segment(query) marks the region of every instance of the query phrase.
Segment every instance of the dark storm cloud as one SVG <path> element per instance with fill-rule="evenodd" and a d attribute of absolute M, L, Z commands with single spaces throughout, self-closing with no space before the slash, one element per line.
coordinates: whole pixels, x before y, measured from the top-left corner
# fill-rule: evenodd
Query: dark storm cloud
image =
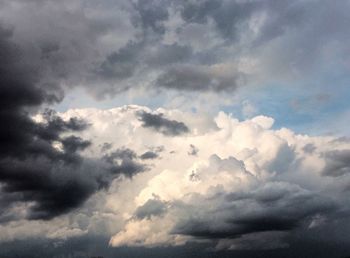
<path fill-rule="evenodd" d="M 91 142 L 86 140 L 82 140 L 80 137 L 74 136 L 70 136 L 62 139 L 62 144 L 65 151 L 70 153 L 74 153 L 78 151 L 79 150 L 83 150 L 91 145 Z"/>
<path fill-rule="evenodd" d="M 326 164 L 322 172 L 323 175 L 328 176 L 335 177 L 339 177 L 350 173 L 350 150 L 346 149 L 347 150 L 340 150 L 330 151 L 324 154 L 326 159 Z"/>
<path fill-rule="evenodd" d="M 36 111 L 42 104 L 49 104 L 59 100 L 62 92 L 59 87 L 60 77 L 54 76 L 50 78 L 55 87 L 49 86 L 41 80 L 48 80 L 43 76 L 44 71 L 31 64 L 27 57 L 27 53 L 17 45 L 12 42 L 12 31 L 0 27 L 0 54 L 1 58 L 0 71 L 1 76 L 0 95 L 0 158 L 1 212 L 0 216 L 2 221 L 10 221 L 18 218 L 10 209 L 17 203 L 34 203 L 28 209 L 25 216 L 30 219 L 50 219 L 78 207 L 94 193 L 102 187 L 108 186 L 113 179 L 124 174 L 129 177 L 136 172 L 143 171 L 143 166 L 133 161 L 134 157 L 114 152 L 113 157 L 121 159 L 121 165 L 106 164 L 102 161 L 83 158 L 79 153 L 92 143 L 73 134 L 84 130 L 90 125 L 81 119 L 71 118 L 66 121 L 61 118 L 52 110 L 47 110 L 43 113 L 44 123 L 35 123 L 30 116 L 30 110 Z M 62 149 L 53 147 L 55 144 L 61 144 Z M 74 135 L 62 137 L 63 133 L 70 133 Z"/>
<path fill-rule="evenodd" d="M 336 206 L 332 201 L 302 189 L 297 186 L 284 183 L 269 183 L 250 192 L 246 192 L 227 194 L 217 197 L 215 204 L 216 208 L 192 215 L 187 220 L 183 219 L 173 228 L 173 233 L 193 236 L 195 237 L 208 239 L 237 238 L 243 235 L 253 233 L 275 231 L 289 231 L 304 226 L 308 226 L 313 216 L 320 214 L 327 214 L 336 210 Z M 210 207 L 211 201 L 204 201 L 203 205 Z M 212 221 L 215 217 L 215 222 Z M 300 203 L 303 204 L 301 208 Z"/>
<path fill-rule="evenodd" d="M 6 163 L 3 160 L 0 164 L 2 171 L 1 180 L 4 184 L 2 191 L 6 193 L 19 193 L 18 198 L 14 201 L 21 202 L 29 202 L 31 201 L 35 203 L 30 209 L 27 218 L 32 219 L 49 219 L 69 211 L 81 205 L 97 188 L 96 183 L 91 175 L 82 178 L 84 172 L 80 170 L 90 168 L 82 164 L 83 163 L 60 166 L 59 161 L 55 160 L 54 162 L 42 159 L 37 160 L 16 161 L 12 160 Z"/>
<path fill-rule="evenodd" d="M 40 73 L 26 64 L 25 55 L 15 44 L 11 42 L 12 32 L 0 27 L 0 55 L 2 59 L 0 66 L 1 79 L 0 96 L 0 104 L 1 108 L 0 117 L 1 124 L 0 135 L 0 175 L 1 191 L 7 203 L 2 209 L 2 214 L 7 213 L 11 216 L 7 209 L 17 202 L 34 202 L 29 211 L 27 217 L 33 219 L 49 219 L 80 205 L 93 191 L 90 182 L 84 182 L 75 171 L 79 168 L 82 160 L 77 151 L 86 148 L 90 143 L 77 137 L 67 137 L 62 139 L 60 135 L 64 132 L 71 132 L 84 130 L 87 126 L 86 122 L 73 118 L 68 121 L 64 121 L 49 110 L 44 115 L 47 123 L 43 124 L 35 123 L 29 116 L 28 110 L 33 109 L 44 103 L 48 103 L 59 100 L 52 89 L 46 90 L 41 83 Z M 56 149 L 52 145 L 54 141 L 60 141 L 65 148 L 62 152 Z"/>
<path fill-rule="evenodd" d="M 150 199 L 143 205 L 137 208 L 134 215 L 138 219 L 143 219 L 145 218 L 150 219 L 152 215 L 153 216 L 159 216 L 163 214 L 167 211 L 167 207 L 166 203 L 162 202 L 161 200 L 155 199 Z"/>
<path fill-rule="evenodd" d="M 45 140 L 53 141 L 55 140 L 59 140 L 61 132 L 72 131 L 79 132 L 84 130 L 88 128 L 89 124 L 85 121 L 74 117 L 69 119 L 68 121 L 64 121 L 63 119 L 59 117 L 55 111 L 46 109 L 42 114 L 44 119 L 45 119 L 45 123 L 37 126 L 37 133 Z"/>
<path fill-rule="evenodd" d="M 163 114 L 154 114 L 143 111 L 144 112 L 138 112 L 138 116 L 140 121 L 144 124 L 141 125 L 146 128 L 151 128 L 155 130 L 156 131 L 168 136 L 176 136 L 184 134 L 189 132 L 189 128 L 182 122 L 181 122 L 174 120 L 170 120 L 164 117 Z"/>

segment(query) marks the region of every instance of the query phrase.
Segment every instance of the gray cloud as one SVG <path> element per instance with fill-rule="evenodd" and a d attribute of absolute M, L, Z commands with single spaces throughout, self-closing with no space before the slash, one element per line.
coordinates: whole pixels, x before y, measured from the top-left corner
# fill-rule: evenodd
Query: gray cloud
<path fill-rule="evenodd" d="M 132 77 L 138 65 L 140 52 L 142 51 L 143 45 L 142 43 L 128 42 L 127 45 L 118 50 L 118 52 L 115 52 L 107 56 L 105 61 L 103 61 L 99 67 L 95 71 L 98 76 L 104 79 L 111 80 L 111 79 L 120 80 L 126 79 Z"/>
<path fill-rule="evenodd" d="M 214 72 L 210 67 L 202 66 L 190 66 L 186 65 L 184 66 L 175 66 L 170 68 L 165 72 L 158 77 L 156 83 L 160 88 L 174 89 L 188 91 L 204 91 L 208 90 L 218 92 L 226 90 L 232 90 L 236 89 L 239 83 L 243 78 L 241 74 L 237 73 L 236 75 L 227 75 Z"/>
<path fill-rule="evenodd" d="M 190 144 L 190 152 L 189 150 L 188 155 L 196 156 L 199 151 L 199 149 L 195 146 L 192 144 Z"/>
<path fill-rule="evenodd" d="M 312 153 L 316 150 L 316 146 L 315 148 L 314 144 L 308 143 L 310 144 L 306 144 L 303 148 L 303 151 L 306 153 Z"/>
<path fill-rule="evenodd" d="M 30 58 L 32 54 L 28 52 L 27 46 L 18 46 L 13 41 L 15 36 L 12 30 L 0 27 L 0 55 L 3 61 L 0 67 L 2 77 L 0 91 L 1 106 L 0 119 L 2 125 L 0 129 L 0 179 L 2 200 L 1 215 L 3 221 L 16 220 L 20 218 L 12 209 L 16 203 L 32 204 L 22 216 L 29 219 L 51 219 L 79 207 L 94 193 L 102 188 L 101 178 L 103 178 L 103 186 L 108 186 L 113 179 L 124 174 L 130 176 L 141 168 L 126 157 L 121 166 L 114 168 L 112 175 L 101 160 L 93 160 L 82 157 L 79 152 L 90 146 L 91 142 L 74 135 L 85 130 L 90 125 L 81 119 L 73 118 L 66 121 L 59 117 L 54 111 L 48 110 L 43 112 L 44 123 L 37 123 L 30 118 L 31 112 L 38 110 L 41 105 L 47 105 L 61 100 L 63 91 L 60 85 L 66 76 L 65 72 L 56 71 L 57 61 L 50 59 L 42 62 L 34 58 Z M 62 145 L 62 150 L 54 147 L 55 142 Z M 57 51 L 57 46 L 44 51 Z M 68 133 L 74 134 L 69 136 L 62 136 Z M 67 60 L 62 62 L 69 62 L 70 56 Z"/>
<path fill-rule="evenodd" d="M 180 45 L 176 43 L 172 44 L 163 44 L 159 46 L 154 49 L 151 49 L 146 58 L 146 62 L 151 66 L 156 68 L 176 63 L 181 63 L 189 60 L 192 56 L 193 55 L 191 47 L 186 45 Z"/>
<path fill-rule="evenodd" d="M 0 71 L 2 75 L 1 87 L 1 111 L 0 118 L 2 125 L 0 129 L 0 180 L 4 206 L 1 208 L 1 213 L 6 215 L 9 221 L 11 216 L 9 210 L 16 202 L 31 202 L 35 203 L 29 209 L 27 217 L 33 219 L 49 219 L 79 206 L 94 190 L 92 177 L 85 181 L 80 178 L 80 169 L 84 162 L 78 151 L 87 147 L 90 143 L 74 136 L 62 138 L 61 134 L 65 132 L 78 132 L 84 130 L 88 126 L 85 121 L 73 118 L 68 121 L 64 121 L 51 111 L 45 112 L 46 124 L 35 123 L 29 116 L 28 110 L 38 108 L 41 104 L 55 102 L 59 98 L 55 87 L 46 89 L 46 84 L 41 84 L 41 71 L 36 71 L 34 62 L 34 70 L 27 63 L 25 55 L 11 40 L 13 35 L 11 31 L 5 30 L 0 26 L 0 54 L 5 62 L 0 65 Z M 51 145 L 56 141 L 61 142 L 64 148 L 62 152 L 56 149 Z M 11 219 L 17 219 L 16 215 Z M 57 78 L 52 78 L 56 82 Z"/>
<path fill-rule="evenodd" d="M 270 171 L 280 173 L 284 173 L 288 171 L 288 169 L 295 159 L 295 153 L 293 149 L 293 147 L 291 147 L 286 143 L 280 146 L 276 154 L 276 158 L 272 161 L 267 164 L 266 163 L 266 168 Z"/>
<path fill-rule="evenodd" d="M 155 152 L 149 151 L 148 151 L 144 153 L 139 157 L 144 160 L 147 159 L 154 159 L 160 156 Z"/>
<path fill-rule="evenodd" d="M 170 120 L 166 118 L 161 114 L 155 114 L 144 112 L 140 112 L 136 115 L 138 115 L 140 121 L 143 122 L 142 126 L 146 128 L 151 128 L 155 130 L 156 131 L 168 136 L 175 136 L 183 134 L 189 132 L 189 128 L 182 122 L 181 122 L 174 120 Z"/>
<path fill-rule="evenodd" d="M 141 26 L 145 30 L 152 29 L 156 33 L 164 34 L 165 28 L 162 21 L 166 21 L 169 17 L 168 8 L 169 1 L 152 0 L 147 2 L 143 1 L 136 1 L 134 5 L 135 10 L 137 10 L 137 15 L 132 17 L 133 21 L 136 26 Z"/>
<path fill-rule="evenodd" d="M 113 144 L 112 143 L 108 143 L 106 142 L 102 144 L 101 148 L 101 152 L 105 152 L 109 150 L 113 147 Z"/>
<path fill-rule="evenodd" d="M 138 219 L 142 219 L 146 218 L 150 219 L 152 215 L 153 216 L 159 216 L 165 213 L 167 209 L 167 204 L 157 199 L 150 199 L 143 205 L 137 208 L 135 212 L 135 217 Z"/>
<path fill-rule="evenodd" d="M 348 18 L 345 11 L 350 7 L 344 2 L 335 5 L 328 3 L 320 5 L 315 2 L 303 1 L 265 1 L 236 1 L 216 0 L 212 1 L 139 1 L 132 2 L 124 1 L 103 1 L 100 5 L 87 1 L 73 5 L 67 1 L 54 2 L 50 1 L 43 5 L 41 1 L 16 1 L 18 8 L 14 9 L 9 0 L 3 3 L 4 22 L 14 28 L 15 34 L 13 39 L 30 58 L 32 67 L 43 72 L 45 79 L 41 82 L 54 88 L 56 98 L 62 99 L 64 92 L 59 93 L 56 78 L 64 79 L 66 86 L 82 85 L 92 94 L 98 97 L 116 94 L 134 88 L 142 87 L 168 89 L 180 91 L 234 91 L 237 87 L 254 81 L 258 74 L 267 79 L 291 78 L 291 69 L 307 77 L 311 70 L 323 56 L 323 46 L 332 47 L 332 42 L 344 42 L 337 47 L 343 54 L 348 52 Z M 214 73 L 209 65 L 218 65 L 228 62 L 237 64 L 244 58 L 257 60 L 260 65 L 252 74 L 233 69 L 226 75 Z M 208 48 L 203 50 L 185 36 L 184 32 L 191 28 L 196 30 L 194 25 L 201 25 L 210 37 L 199 40 L 208 42 Z M 328 22 L 321 17 L 332 17 L 332 22 Z M 26 23 L 30 16 L 33 22 Z M 256 28 L 250 27 L 256 22 Z M 117 12 L 113 17 L 112 11 Z"/>
<path fill-rule="evenodd" d="M 173 233 L 208 239 L 233 239 L 241 237 L 242 235 L 261 232 L 288 231 L 307 225 L 312 217 L 318 214 L 326 214 L 336 210 L 336 206 L 332 201 L 294 185 L 286 183 L 270 182 L 250 192 L 232 193 L 224 193 L 211 200 L 198 200 L 204 210 L 196 214 L 192 214 L 187 218 L 182 218 L 174 228 Z M 300 203 L 304 204 L 300 208 Z M 204 207 L 214 207 L 208 209 Z"/>
<path fill-rule="evenodd" d="M 242 22 L 247 21 L 256 9 L 263 4 L 256 1 L 249 2 L 235 1 L 216 1 L 192 1 L 194 2 L 183 1 L 182 11 L 181 13 L 184 20 L 190 23 L 207 23 L 209 18 L 213 19 L 218 30 L 222 37 L 234 40 L 238 40 L 240 26 Z"/>
<path fill-rule="evenodd" d="M 147 170 L 147 167 L 137 161 L 137 154 L 133 151 L 127 148 L 122 148 L 114 151 L 108 154 L 107 154 L 103 157 L 106 162 L 111 165 L 109 169 L 113 174 L 123 174 L 128 177 L 131 177 L 136 174 L 143 171 Z"/>
<path fill-rule="evenodd" d="M 322 172 L 323 175 L 328 176 L 335 177 L 339 177 L 350 173 L 350 150 L 346 149 L 347 150 L 340 150 L 330 151 L 324 154 L 326 159 L 326 164 Z"/>

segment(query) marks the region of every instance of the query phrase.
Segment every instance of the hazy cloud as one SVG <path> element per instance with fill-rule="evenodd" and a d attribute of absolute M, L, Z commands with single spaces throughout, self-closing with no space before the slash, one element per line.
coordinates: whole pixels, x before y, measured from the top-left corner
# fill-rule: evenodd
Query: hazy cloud
<path fill-rule="evenodd" d="M 178 66 L 172 67 L 157 78 L 157 85 L 164 88 L 181 90 L 190 91 L 198 91 L 207 90 L 216 91 L 231 90 L 235 89 L 238 85 L 240 80 L 242 80 L 242 76 L 238 72 L 235 76 L 230 70 L 230 74 L 226 74 L 225 71 L 220 69 L 220 67 L 192 66 L 185 65 L 183 66 Z"/>

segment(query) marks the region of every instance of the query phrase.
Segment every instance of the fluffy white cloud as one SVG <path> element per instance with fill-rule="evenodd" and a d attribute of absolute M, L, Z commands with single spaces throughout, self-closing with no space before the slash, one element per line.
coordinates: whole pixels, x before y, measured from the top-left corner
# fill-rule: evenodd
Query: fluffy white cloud
<path fill-rule="evenodd" d="M 124 146 L 141 154 L 148 151 L 157 152 L 157 158 L 146 160 L 150 167 L 150 171 L 136 175 L 131 181 L 119 185 L 107 198 L 107 205 L 122 214 L 125 221 L 124 228 L 111 238 L 111 246 L 131 245 L 151 246 L 169 244 L 175 245 L 194 240 L 232 238 L 236 246 L 246 246 L 246 239 L 254 239 L 254 243 L 258 241 L 260 233 L 277 231 L 277 234 L 269 234 L 269 238 L 276 235 L 274 245 L 282 246 L 280 236 L 284 232 L 298 227 L 303 223 L 315 225 L 313 218 L 327 215 L 338 204 L 331 200 L 344 189 L 337 189 L 339 182 L 332 177 L 323 175 L 328 158 L 333 156 L 325 154 L 336 150 L 349 149 L 349 142 L 329 137 L 313 137 L 305 135 L 298 135 L 286 128 L 272 129 L 274 119 L 264 116 L 259 116 L 244 121 L 240 121 L 221 111 L 212 119 L 205 115 L 173 110 L 160 109 L 153 111 L 145 107 L 133 106 L 126 106 L 109 110 L 71 110 L 62 115 L 66 117 L 77 116 L 91 121 L 92 126 L 86 133 L 85 137 L 93 138 L 95 143 L 89 155 L 99 155 L 99 146 L 105 142 L 113 144 L 114 148 Z M 151 113 L 155 115 L 162 114 L 163 118 L 184 123 L 190 130 L 186 133 L 174 136 L 165 135 L 151 127 L 144 127 L 138 115 L 140 111 Z M 150 200 L 158 200 L 164 204 L 165 210 L 140 218 L 134 215 L 137 209 L 145 206 Z M 242 197 L 234 201 L 227 202 L 234 195 Z M 213 226 L 209 229 L 202 229 L 200 224 Z M 220 240 L 217 247 L 228 246 Z M 190 155 L 193 146 L 197 150 L 195 155 Z M 304 203 L 305 208 L 297 205 L 300 201 Z M 222 228 L 226 229 L 227 236 L 221 232 Z M 347 173 L 343 180 L 349 180 Z M 237 238 L 243 241 L 240 245 Z M 233 248 L 231 243 L 227 248 Z M 344 167 L 349 163 L 343 162 Z"/>
<path fill-rule="evenodd" d="M 107 110 L 89 109 L 73 109 L 59 115 L 64 119 L 75 117 L 82 118 L 91 124 L 88 129 L 78 134 L 93 143 L 81 153 L 87 158 L 116 157 L 114 165 L 118 167 L 123 166 L 121 155 L 133 155 L 147 170 L 124 180 L 115 179 L 108 191 L 99 192 L 92 196 L 83 207 L 70 214 L 62 216 L 49 223 L 45 222 L 16 221 L 2 226 L 0 236 L 3 240 L 29 236 L 26 232 L 37 235 L 60 239 L 83 234 L 113 234 L 109 243 L 113 246 L 137 246 L 180 245 L 190 241 L 208 241 L 214 243 L 218 249 L 231 249 L 253 247 L 266 249 L 287 246 L 282 237 L 294 230 L 312 230 L 326 223 L 328 217 L 336 216 L 339 206 L 346 210 L 350 207 L 342 194 L 350 186 L 349 157 L 350 142 L 346 139 L 338 139 L 331 137 L 314 137 L 296 134 L 287 128 L 273 129 L 273 118 L 262 116 L 240 121 L 221 111 L 214 118 L 208 115 L 161 108 L 153 111 L 146 107 L 132 105 Z M 36 121 L 43 120 L 37 115 Z M 40 223 L 40 227 L 33 224 Z"/>

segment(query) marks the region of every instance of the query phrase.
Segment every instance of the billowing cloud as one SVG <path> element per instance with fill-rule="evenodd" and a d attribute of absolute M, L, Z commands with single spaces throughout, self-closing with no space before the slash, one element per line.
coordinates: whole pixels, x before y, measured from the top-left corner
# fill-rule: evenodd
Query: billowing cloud
<path fill-rule="evenodd" d="M 101 146 L 107 142 L 113 142 L 113 146 L 120 146 L 119 149 L 107 148 L 102 152 L 105 165 L 114 165 L 107 168 L 110 173 L 123 173 L 127 176 L 132 177 L 131 181 L 118 181 L 118 186 L 113 184 L 109 191 L 97 198 L 103 198 L 103 210 L 113 211 L 119 228 L 109 242 L 114 246 L 148 246 L 181 245 L 190 242 L 205 242 L 213 244 L 217 249 L 262 248 L 266 234 L 270 242 L 269 248 L 286 247 L 290 244 L 288 238 L 300 231 L 308 233 L 325 230 L 330 220 L 337 221 L 349 212 L 348 203 L 343 194 L 349 186 L 349 173 L 336 173 L 337 177 L 342 176 L 340 181 L 333 180 L 323 171 L 338 170 L 345 166 L 346 153 L 350 146 L 348 142 L 332 137 L 313 137 L 305 135 L 299 135 L 288 129 L 272 129 L 274 119 L 264 116 L 258 116 L 248 120 L 241 121 L 221 112 L 209 123 L 204 123 L 199 119 L 191 119 L 199 114 L 164 109 L 154 110 L 134 105 L 109 110 L 83 109 L 72 110 L 58 115 L 66 121 L 73 117 L 77 119 L 85 120 L 90 126 L 79 133 L 80 137 L 94 139 L 82 154 L 90 159 L 101 155 Z M 171 137 L 144 126 L 144 121 L 140 119 L 140 114 L 152 114 L 168 121 L 184 121 L 191 131 Z M 97 180 L 102 186 L 114 178 L 102 174 Z M 198 150 L 195 155 L 189 155 L 189 146 Z M 161 153 L 161 158 L 154 158 L 153 154 Z M 73 221 L 77 219 L 73 213 Z M 147 173 L 138 173 L 147 170 Z"/>
<path fill-rule="evenodd" d="M 330 137 L 314 137 L 296 134 L 289 129 L 272 129 L 273 119 L 269 117 L 259 116 L 241 122 L 222 112 L 218 113 L 211 121 L 199 119 L 198 114 L 166 109 L 153 110 L 135 105 L 107 110 L 87 109 L 76 109 L 54 115 L 63 121 L 85 121 L 89 126 L 71 136 L 65 136 L 55 145 L 57 150 L 70 155 L 78 155 L 72 165 L 66 165 L 63 170 L 51 166 L 49 175 L 43 178 L 42 185 L 37 181 L 31 192 L 37 193 L 30 200 L 35 201 L 35 206 L 20 206 L 21 213 L 29 213 L 29 218 L 55 218 L 50 221 L 40 222 L 40 230 L 32 232 L 37 236 L 49 236 L 54 239 L 65 239 L 76 236 L 100 234 L 110 238 L 111 246 L 176 246 L 188 243 L 205 243 L 218 250 L 248 248 L 269 249 L 288 247 L 297 232 L 308 235 L 327 230 L 332 221 L 342 220 L 349 211 L 349 203 L 343 194 L 349 186 L 349 173 L 336 173 L 337 177 L 331 177 L 323 171 L 337 171 L 346 165 L 346 152 L 350 147 L 348 141 Z M 9 224 L 2 224 L 3 232 L 12 232 L 10 237 L 28 238 L 28 233 L 34 226 L 33 221 L 26 220 L 11 203 L 16 194 L 22 191 L 21 197 L 26 196 L 24 189 L 29 189 L 37 173 L 43 174 L 49 163 L 40 162 L 40 169 L 32 168 L 24 160 L 20 165 L 26 168 L 28 180 L 8 180 L 10 188 L 3 188 L 4 194 L 1 203 L 9 208 L 1 217 L 3 221 L 13 221 Z M 145 127 L 139 114 L 150 114 L 167 121 L 183 121 L 191 130 L 173 137 Z M 8 233 L 3 233 L 0 239 L 10 239 Z M 191 147 L 200 150 L 190 156 Z M 46 116 L 39 115 L 34 117 L 38 122 Z M 120 174 L 132 180 L 120 180 Z M 104 143 L 113 143 L 103 150 Z M 342 180 L 329 180 L 341 176 Z M 80 139 L 94 139 L 89 142 Z M 107 191 L 97 191 L 109 187 Z M 58 226 L 63 229 L 58 234 Z"/>
<path fill-rule="evenodd" d="M 215 119 L 218 130 L 214 132 L 208 131 L 198 135 L 191 134 L 177 139 L 176 144 L 166 137 L 163 142 L 168 148 L 176 150 L 167 155 L 163 153 L 162 160 L 154 160 L 156 174 L 144 186 L 135 197 L 135 211 L 131 212 L 130 220 L 126 222 L 124 229 L 111 238 L 111 244 L 115 246 L 139 246 L 178 245 L 195 241 L 207 241 L 216 243 L 216 248 L 220 249 L 224 248 L 233 249 L 247 246 L 247 238 L 251 241 L 250 246 L 261 246 L 267 233 L 271 242 L 269 246 L 284 247 L 288 246 L 284 236 L 299 230 L 307 230 L 323 226 L 317 222 L 320 218 L 336 218 L 341 206 L 346 204 L 333 198 L 344 190 L 338 182 L 329 181 L 322 171 L 329 166 L 325 157 L 322 153 L 334 148 L 350 148 L 346 143 L 324 146 L 324 142 L 335 142 L 332 138 L 313 137 L 297 135 L 288 129 L 271 130 L 273 119 L 260 116 L 241 122 L 221 113 Z M 194 155 L 188 155 L 188 146 L 197 146 L 202 150 Z M 311 177 L 315 183 L 305 181 L 303 177 Z M 313 151 L 305 151 L 306 146 L 314 146 Z M 196 131 L 200 125 L 192 124 L 191 128 Z M 173 162 L 177 165 L 170 169 Z M 191 114 L 182 113 L 184 117 Z M 163 169 L 163 161 L 167 164 Z M 142 124 L 137 126 L 142 128 Z"/>

